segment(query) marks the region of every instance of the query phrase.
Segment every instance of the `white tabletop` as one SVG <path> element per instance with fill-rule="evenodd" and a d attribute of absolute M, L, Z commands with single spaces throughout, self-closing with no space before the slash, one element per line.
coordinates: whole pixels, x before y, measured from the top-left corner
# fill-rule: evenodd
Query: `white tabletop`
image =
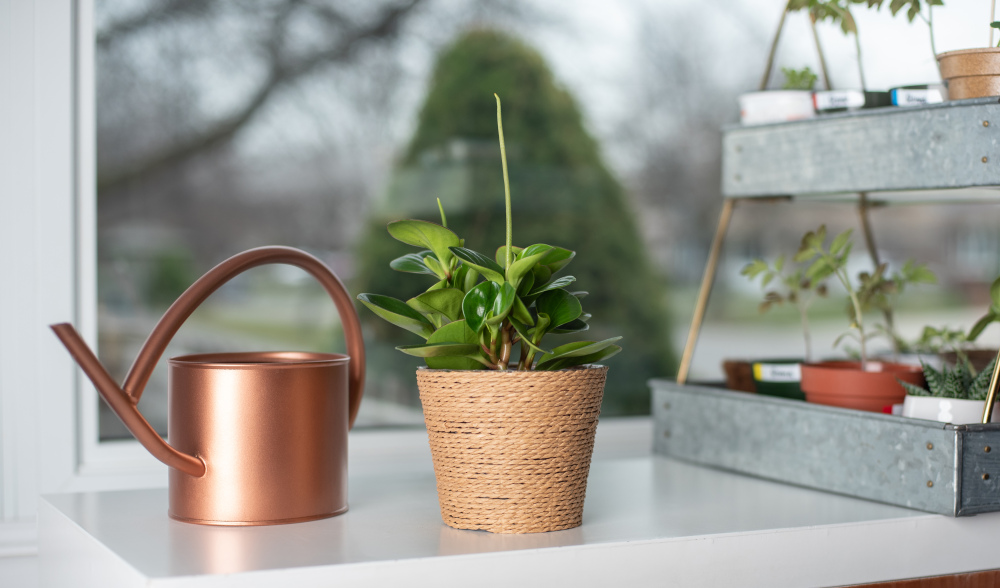
<path fill-rule="evenodd" d="M 714 470 L 651 455 L 594 459 L 581 528 L 544 534 L 506 535 L 450 529 L 440 520 L 430 459 L 383 471 L 368 467 L 350 478 L 350 511 L 322 521 L 277 526 L 242 528 L 201 526 L 173 521 L 166 516 L 166 489 L 55 495 L 44 497 L 40 517 L 41 585 L 92 585 L 213 586 L 334 585 L 410 586 L 527 585 L 661 585 L 668 579 L 680 585 L 733 585 L 802 586 L 839 585 L 1000 567 L 1000 513 L 954 519 Z"/>

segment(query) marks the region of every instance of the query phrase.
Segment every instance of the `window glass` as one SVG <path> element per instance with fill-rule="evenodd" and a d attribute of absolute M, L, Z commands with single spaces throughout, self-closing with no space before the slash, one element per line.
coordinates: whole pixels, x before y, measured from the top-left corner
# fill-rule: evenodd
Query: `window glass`
<path fill-rule="evenodd" d="M 430 285 L 421 277 L 391 272 L 387 261 L 410 250 L 388 237 L 384 223 L 404 217 L 439 222 L 438 197 L 453 229 L 475 249 L 490 254 L 503 240 L 503 190 L 492 93 L 503 97 L 516 244 L 549 243 L 579 252 L 565 273 L 575 276 L 591 318 L 590 340 L 623 334 L 624 352 L 613 358 L 603 415 L 644 414 L 650 410 L 646 380 L 674 375 L 720 206 L 721 128 L 738 120 L 737 94 L 758 87 L 783 2 L 527 2 L 515 0 L 248 1 L 112 0 L 96 3 L 99 356 L 119 381 L 167 305 L 217 262 L 248 248 L 276 244 L 299 247 L 321 258 L 346 282 L 352 293 L 373 292 L 406 299 Z M 734 220 L 692 376 L 720 380 L 719 361 L 723 356 L 800 353 L 794 310 L 785 307 L 760 318 L 758 288 L 738 274 L 750 259 L 796 249 L 800 234 L 824 221 L 836 230 L 858 224 L 852 206 L 753 207 Z M 270 266 L 249 271 L 221 289 L 188 320 L 164 355 L 243 350 L 344 350 L 337 314 L 320 287 L 297 268 Z M 894 264 L 912 256 L 935 265 L 943 285 L 926 294 L 904 326 L 910 338 L 933 309 L 946 308 L 958 327 L 984 305 L 984 288 L 998 271 L 995 209 L 977 216 L 950 207 L 945 214 L 877 212 L 878 246 Z M 420 363 L 393 348 L 421 341 L 380 321 L 359 304 L 368 346 L 368 383 L 359 426 L 419 425 L 422 421 L 412 370 Z M 927 43 L 925 25 L 856 7 L 869 88 L 933 81 L 936 74 L 929 49 L 900 58 L 886 44 L 918 48 Z M 808 18 L 795 12 L 786 21 L 769 86 L 781 86 L 780 67 L 821 69 Z M 829 78 L 838 87 L 858 87 L 855 43 L 831 22 L 820 22 L 816 30 L 828 56 Z M 840 296 L 818 302 L 815 347 L 827 354 L 842 327 Z M 159 366 L 140 405 L 158 432 L 166 433 L 166 368 Z M 939 49 L 946 49 L 966 14 L 959 9 L 938 9 Z M 102 402 L 100 428 L 102 440 L 129 436 Z M 943 246 L 912 242 L 914 227 L 928 227 Z"/>

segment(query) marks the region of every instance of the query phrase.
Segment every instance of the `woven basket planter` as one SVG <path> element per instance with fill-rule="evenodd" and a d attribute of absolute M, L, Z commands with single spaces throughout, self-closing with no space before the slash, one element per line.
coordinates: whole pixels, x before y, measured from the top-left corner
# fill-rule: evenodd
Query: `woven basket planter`
<path fill-rule="evenodd" d="M 417 380 L 432 454 L 442 518 L 449 527 L 504 533 L 534 533 L 574 528 L 581 524 L 585 492 L 607 370 L 603 365 L 549 372 L 417 370 Z"/>

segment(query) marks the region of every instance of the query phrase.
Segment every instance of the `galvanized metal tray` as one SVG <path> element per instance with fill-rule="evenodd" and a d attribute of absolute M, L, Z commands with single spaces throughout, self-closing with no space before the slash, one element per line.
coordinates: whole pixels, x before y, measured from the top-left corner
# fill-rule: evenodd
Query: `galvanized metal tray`
<path fill-rule="evenodd" d="M 655 431 L 654 452 L 695 463 L 783 482 L 956 517 L 1000 510 L 1000 424 L 956 425 L 838 408 L 695 385 L 684 385 L 668 380 L 650 380 Z"/>
<path fill-rule="evenodd" d="M 755 126 L 730 126 L 723 130 L 722 193 L 729 198 L 742 198 L 858 192 L 941 189 L 1000 185 L 1000 102 L 996 96 L 915 107 L 889 107 L 823 116 L 801 121 Z"/>

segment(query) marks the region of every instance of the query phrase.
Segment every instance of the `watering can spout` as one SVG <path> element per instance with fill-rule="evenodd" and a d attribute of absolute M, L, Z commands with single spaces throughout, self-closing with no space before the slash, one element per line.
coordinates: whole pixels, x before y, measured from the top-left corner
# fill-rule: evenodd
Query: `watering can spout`
<path fill-rule="evenodd" d="M 139 394 L 129 394 L 118 385 L 106 370 L 72 325 L 68 323 L 50 325 L 54 332 L 86 374 L 104 399 L 138 441 L 155 457 L 168 466 L 195 477 L 202 477 L 206 471 L 206 465 L 202 459 L 178 451 L 165 442 L 140 413 L 136 406 Z"/>

